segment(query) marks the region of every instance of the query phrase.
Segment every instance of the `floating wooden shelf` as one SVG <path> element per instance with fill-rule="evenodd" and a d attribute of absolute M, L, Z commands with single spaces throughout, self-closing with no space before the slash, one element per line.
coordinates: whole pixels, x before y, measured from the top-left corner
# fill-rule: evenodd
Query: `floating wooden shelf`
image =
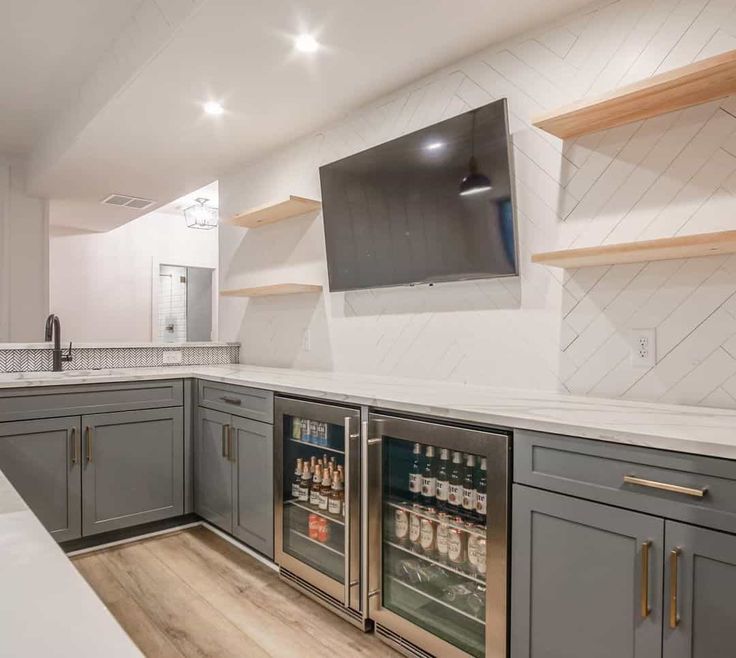
<path fill-rule="evenodd" d="M 532 262 L 563 268 L 573 268 L 687 258 L 736 253 L 736 230 L 713 233 L 683 236 L 645 241 L 533 254 Z"/>
<path fill-rule="evenodd" d="M 220 291 L 220 295 L 224 296 L 241 297 L 254 297 L 284 295 L 306 293 L 317 293 L 322 291 L 322 286 L 313 284 L 287 283 L 278 284 L 246 288 Z"/>
<path fill-rule="evenodd" d="M 310 212 L 318 211 L 321 207 L 321 202 L 303 197 L 290 195 L 288 199 L 249 210 L 234 217 L 228 223 L 234 225 L 249 228 L 256 228 L 261 226 L 278 222 L 303 215 Z"/>
<path fill-rule="evenodd" d="M 535 118 L 532 125 L 561 138 L 571 138 L 648 118 L 703 103 L 736 93 L 736 50 L 732 50 L 621 88 L 604 97 L 589 101 L 581 101 Z"/>

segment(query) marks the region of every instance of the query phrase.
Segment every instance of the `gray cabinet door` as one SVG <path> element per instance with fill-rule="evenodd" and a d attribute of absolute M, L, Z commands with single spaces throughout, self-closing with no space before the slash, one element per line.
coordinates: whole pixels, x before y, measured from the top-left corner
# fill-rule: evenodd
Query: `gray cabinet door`
<path fill-rule="evenodd" d="M 183 425 L 181 407 L 82 416 L 83 448 L 83 531 L 86 536 L 183 514 Z"/>
<path fill-rule="evenodd" d="M 231 420 L 235 455 L 233 464 L 235 469 L 233 482 L 234 488 L 233 497 L 234 505 L 233 534 L 247 544 L 269 557 L 273 558 L 274 511 L 273 506 L 273 429 L 272 425 L 233 416 Z"/>
<path fill-rule="evenodd" d="M 79 446 L 80 420 L 78 416 L 66 418 L 0 423 L 0 468 L 34 513 L 57 541 L 64 541 L 81 537 L 81 484 Z"/>
<path fill-rule="evenodd" d="M 513 488 L 513 502 L 511 654 L 514 658 L 651 658 L 661 656 L 662 555 L 664 543 L 664 523 L 662 519 L 526 487 L 516 484 Z M 649 541 L 649 567 L 644 578 L 642 546 Z M 642 592 L 646 595 L 648 615 L 642 616 Z"/>
<path fill-rule="evenodd" d="M 233 512 L 232 501 L 232 463 L 229 458 L 229 437 L 230 415 L 200 407 L 198 411 L 198 423 L 194 446 L 195 476 L 194 480 L 195 512 L 208 521 L 226 531 L 231 533 Z"/>
<path fill-rule="evenodd" d="M 736 644 L 736 604 L 733 599 L 736 588 L 736 536 L 675 522 L 666 521 L 665 573 L 664 658 L 721 658 L 734 655 Z"/>

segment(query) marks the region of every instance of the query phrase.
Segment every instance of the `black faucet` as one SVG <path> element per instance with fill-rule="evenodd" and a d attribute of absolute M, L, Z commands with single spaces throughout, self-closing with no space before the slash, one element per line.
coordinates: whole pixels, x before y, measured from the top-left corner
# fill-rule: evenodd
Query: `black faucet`
<path fill-rule="evenodd" d="M 63 362 L 72 362 L 72 343 L 70 342 L 67 354 L 63 354 L 60 346 L 61 340 L 61 330 L 59 318 L 54 314 L 50 314 L 46 320 L 45 331 L 45 341 L 50 342 L 53 337 L 54 343 L 54 347 L 52 352 L 53 358 L 53 371 L 61 371 Z"/>

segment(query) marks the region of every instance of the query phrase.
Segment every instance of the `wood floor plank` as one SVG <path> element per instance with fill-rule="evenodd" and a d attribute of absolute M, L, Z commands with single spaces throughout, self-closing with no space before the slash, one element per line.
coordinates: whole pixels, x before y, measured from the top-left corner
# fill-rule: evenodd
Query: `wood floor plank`
<path fill-rule="evenodd" d="M 284 658 L 293 656 L 318 657 L 338 655 L 348 658 L 392 657 L 398 655 L 372 635 L 363 633 L 282 581 L 276 572 L 203 527 L 197 527 L 112 548 L 75 558 L 75 564 L 145 654 L 153 658 L 228 658 L 236 656 Z"/>

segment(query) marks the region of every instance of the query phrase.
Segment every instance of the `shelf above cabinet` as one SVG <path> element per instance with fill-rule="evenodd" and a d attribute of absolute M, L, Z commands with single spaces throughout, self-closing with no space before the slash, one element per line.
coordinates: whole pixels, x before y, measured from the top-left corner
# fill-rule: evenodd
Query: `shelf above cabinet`
<path fill-rule="evenodd" d="M 534 118 L 533 125 L 560 138 L 572 138 L 704 103 L 736 93 L 736 49 L 652 77 L 648 79 L 626 86 L 598 99 L 581 101 Z"/>
<path fill-rule="evenodd" d="M 297 217 L 321 209 L 321 202 L 313 199 L 291 195 L 287 199 L 261 206 L 242 213 L 229 220 L 229 224 L 246 228 L 255 228 Z"/>
<path fill-rule="evenodd" d="M 691 235 L 645 241 L 532 254 L 532 262 L 563 268 L 573 268 L 687 258 L 736 253 L 736 230 L 713 233 Z"/>
<path fill-rule="evenodd" d="M 322 291 L 322 286 L 314 284 L 288 283 L 277 284 L 237 289 L 223 290 L 219 291 L 221 296 L 239 297 L 257 297 L 309 293 L 318 293 Z"/>

